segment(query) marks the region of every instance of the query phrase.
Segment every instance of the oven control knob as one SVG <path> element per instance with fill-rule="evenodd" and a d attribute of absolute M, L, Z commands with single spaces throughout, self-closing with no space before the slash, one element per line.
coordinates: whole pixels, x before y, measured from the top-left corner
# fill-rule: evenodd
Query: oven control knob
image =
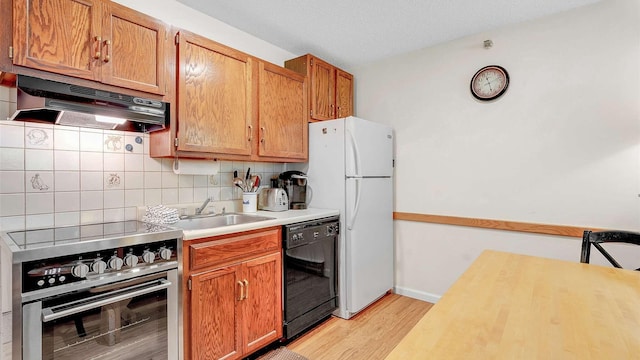
<path fill-rule="evenodd" d="M 106 270 L 107 266 L 106 262 L 100 259 L 96 259 L 92 264 L 91 267 L 91 271 L 98 274 L 102 274 Z"/>
<path fill-rule="evenodd" d="M 89 271 L 90 271 L 89 266 L 83 263 L 79 263 L 75 265 L 72 268 L 71 272 L 73 276 L 78 278 L 82 278 L 86 277 Z"/>
<path fill-rule="evenodd" d="M 148 250 L 145 250 L 143 253 L 142 257 L 144 262 L 150 264 L 154 262 L 155 258 L 155 253 Z"/>
<path fill-rule="evenodd" d="M 172 254 L 172 250 L 164 247 L 163 247 L 159 249 L 159 254 L 161 259 L 165 260 L 169 260 L 171 258 Z"/>
<path fill-rule="evenodd" d="M 129 267 L 134 267 L 136 266 L 138 262 L 138 258 L 137 256 L 132 254 L 129 254 L 124 257 L 124 264 Z"/>
<path fill-rule="evenodd" d="M 112 256 L 108 261 L 107 264 L 110 269 L 119 270 L 122 268 L 123 264 L 124 263 L 122 259 L 116 256 Z"/>
<path fill-rule="evenodd" d="M 55 278 L 49 278 L 48 281 L 49 284 L 54 284 L 56 280 Z"/>
<path fill-rule="evenodd" d="M 37 281 L 37 285 L 41 287 L 42 286 L 46 283 L 45 282 L 43 279 L 41 279 Z"/>

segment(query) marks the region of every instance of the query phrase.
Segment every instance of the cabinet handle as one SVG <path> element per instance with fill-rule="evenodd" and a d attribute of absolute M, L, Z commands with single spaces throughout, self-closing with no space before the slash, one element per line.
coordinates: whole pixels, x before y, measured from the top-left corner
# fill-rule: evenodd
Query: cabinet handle
<path fill-rule="evenodd" d="M 265 133 L 266 131 L 264 127 L 260 127 L 261 133 L 262 133 L 262 137 L 261 137 L 260 141 L 263 145 L 265 142 Z"/>
<path fill-rule="evenodd" d="M 251 142 L 252 140 L 252 125 L 248 125 L 249 132 L 248 141 Z"/>
<path fill-rule="evenodd" d="M 101 36 L 95 36 L 96 49 L 95 50 L 94 59 L 99 59 L 101 56 L 101 51 L 100 51 L 102 40 Z"/>
<path fill-rule="evenodd" d="M 243 300 L 244 296 L 244 290 L 245 286 L 243 282 L 242 281 L 238 281 L 237 283 L 240 287 L 240 296 L 239 294 L 238 301 L 239 301 Z"/>
<path fill-rule="evenodd" d="M 249 296 L 249 282 L 245 279 L 244 281 L 243 279 L 245 290 L 244 299 L 247 299 Z"/>
<path fill-rule="evenodd" d="M 342 117 L 341 114 L 341 107 L 339 106 L 337 107 L 337 111 L 338 115 L 337 118 L 341 118 Z"/>
<path fill-rule="evenodd" d="M 332 103 L 330 106 L 331 111 L 330 112 L 331 116 L 334 117 L 335 115 L 334 116 L 335 112 L 334 106 Z"/>
<path fill-rule="evenodd" d="M 102 61 L 106 63 L 110 61 L 110 51 L 111 41 L 109 40 L 105 40 L 104 43 L 106 47 L 105 56 Z"/>

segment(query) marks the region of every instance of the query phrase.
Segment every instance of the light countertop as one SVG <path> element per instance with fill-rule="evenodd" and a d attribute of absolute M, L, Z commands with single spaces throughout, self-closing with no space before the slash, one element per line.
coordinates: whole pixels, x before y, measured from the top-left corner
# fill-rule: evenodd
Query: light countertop
<path fill-rule="evenodd" d="M 246 213 L 249 215 L 255 215 L 274 218 L 273 219 L 248 223 L 204 229 L 192 230 L 183 230 L 183 240 L 191 240 L 201 238 L 228 234 L 252 230 L 274 226 L 280 226 L 285 225 L 339 215 L 339 210 L 335 209 L 323 209 L 311 208 L 302 210 L 289 210 L 280 212 L 262 211 L 258 211 L 255 213 Z"/>
<path fill-rule="evenodd" d="M 640 274 L 636 271 L 494 251 L 486 249 L 403 339 L 385 360 L 464 359 L 627 359 L 637 358 L 640 351 Z"/>

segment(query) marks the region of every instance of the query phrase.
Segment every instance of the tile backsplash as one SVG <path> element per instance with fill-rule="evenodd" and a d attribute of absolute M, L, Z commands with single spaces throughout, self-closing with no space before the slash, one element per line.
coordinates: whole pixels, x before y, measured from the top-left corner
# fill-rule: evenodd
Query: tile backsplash
<path fill-rule="evenodd" d="M 210 196 L 215 201 L 238 200 L 242 195 L 240 189 L 233 186 L 232 179 L 234 169 L 243 175 L 250 166 L 252 173 L 260 175 L 264 184 L 269 184 L 268 179 L 284 170 L 284 163 L 257 163 L 230 161 L 207 162 L 208 168 L 214 169 L 210 175 L 195 175 L 175 174 L 173 170 L 173 159 L 154 159 L 149 156 L 149 135 L 145 134 L 2 120 L 0 124 L 0 230 L 6 231 L 15 229 L 70 225 L 136 219 L 138 206 L 200 203 Z M 15 110 L 15 89 L 0 87 L 0 120 L 9 117 Z"/>

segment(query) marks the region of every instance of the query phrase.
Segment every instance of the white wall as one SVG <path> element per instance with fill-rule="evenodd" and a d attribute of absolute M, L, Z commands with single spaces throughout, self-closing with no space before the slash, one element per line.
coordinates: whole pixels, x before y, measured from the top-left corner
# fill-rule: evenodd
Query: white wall
<path fill-rule="evenodd" d="M 113 0 L 116 2 L 135 10 L 152 16 L 178 28 L 187 30 L 262 59 L 283 67 L 284 61 L 298 56 L 302 54 L 294 54 L 226 24 L 218 20 L 190 8 L 174 0 Z"/>
<path fill-rule="evenodd" d="M 606 0 L 599 3 L 553 16 L 468 37 L 355 69 L 357 114 L 361 117 L 393 125 L 396 132 L 396 211 L 555 224 L 640 230 L 640 70 L 640 6 L 636 0 Z M 396 221 L 396 285 L 399 292 L 433 300 L 443 293 L 483 249 L 488 248 L 578 261 L 579 239 Z M 504 97 L 490 103 L 477 102 L 469 92 L 469 80 L 480 67 L 491 64 L 503 65 L 510 73 L 511 83 Z M 484 39 L 493 39 L 494 47 L 488 50 L 483 48 Z"/>

